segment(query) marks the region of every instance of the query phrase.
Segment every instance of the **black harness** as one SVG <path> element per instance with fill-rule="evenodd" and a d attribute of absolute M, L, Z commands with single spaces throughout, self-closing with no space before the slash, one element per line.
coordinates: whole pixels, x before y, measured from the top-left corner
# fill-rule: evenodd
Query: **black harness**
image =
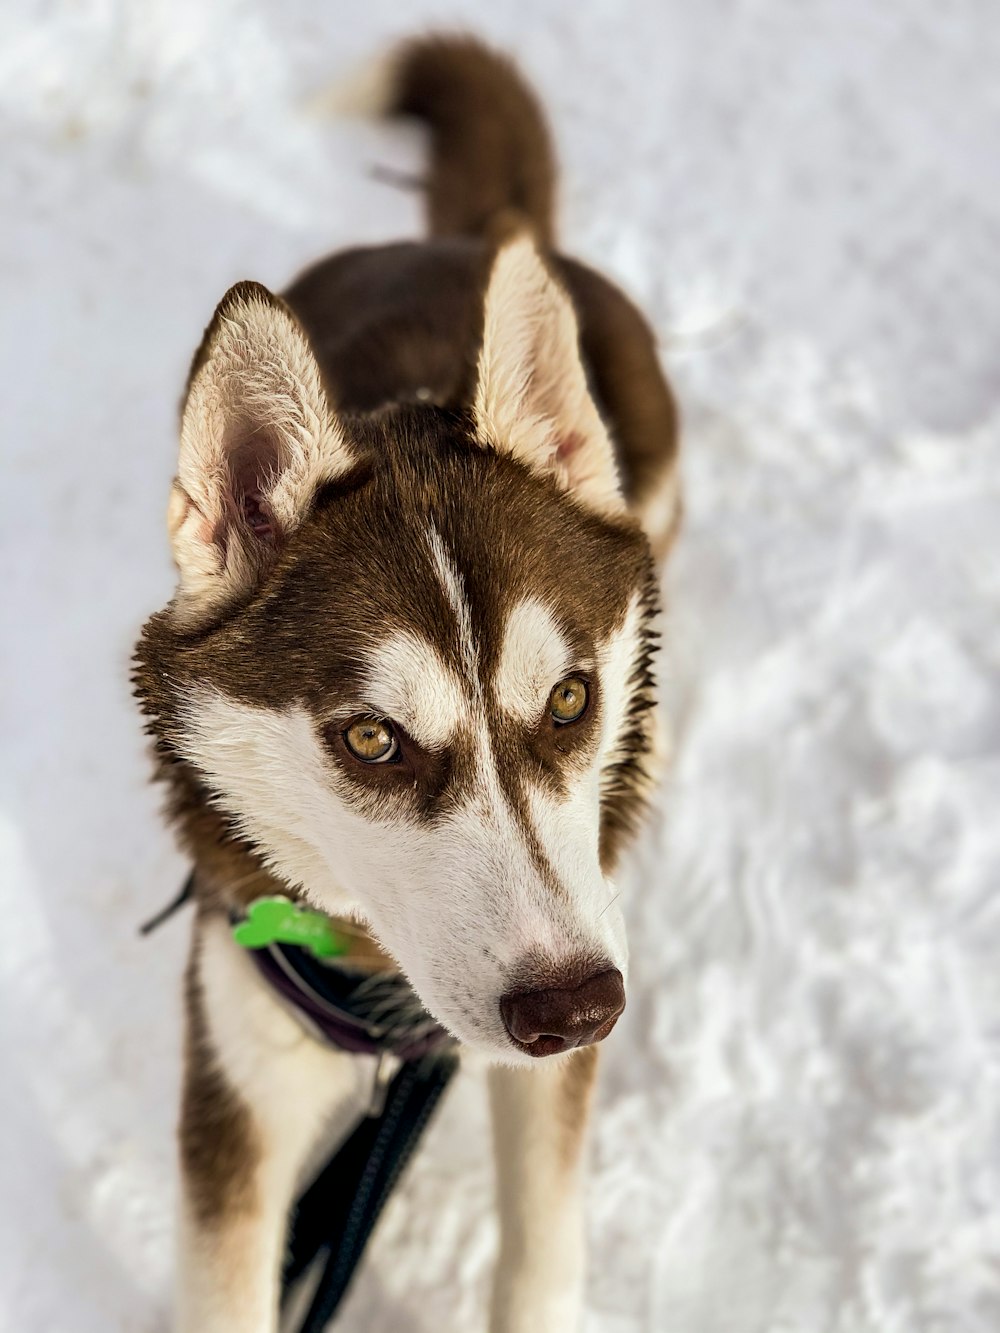
<path fill-rule="evenodd" d="M 322 962 L 295 945 L 273 944 L 250 953 L 263 979 L 316 1039 L 338 1050 L 378 1057 L 373 1094 L 369 1109 L 300 1196 L 292 1210 L 282 1288 L 283 1310 L 296 1298 L 302 1280 L 319 1273 L 307 1311 L 299 1325 L 299 1333 L 321 1333 L 335 1313 L 348 1288 L 375 1225 L 459 1061 L 453 1038 L 426 1013 L 409 984 L 397 974 L 363 974 L 334 962 Z M 193 896 L 193 872 L 177 899 L 141 928 L 147 935 Z"/>

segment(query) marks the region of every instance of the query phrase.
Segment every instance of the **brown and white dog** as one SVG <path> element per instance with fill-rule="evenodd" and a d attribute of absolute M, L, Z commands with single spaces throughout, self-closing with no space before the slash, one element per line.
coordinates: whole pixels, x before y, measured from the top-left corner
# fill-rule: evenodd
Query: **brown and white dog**
<path fill-rule="evenodd" d="M 341 252 L 308 271 L 280 298 L 249 281 L 227 292 L 204 335 L 187 387 L 168 525 L 180 582 L 171 604 L 148 621 L 137 650 L 136 682 L 179 838 L 196 865 L 197 911 L 187 982 L 186 1069 L 180 1128 L 182 1188 L 178 1327 L 186 1333 L 261 1333 L 276 1328 L 280 1263 L 290 1200 L 319 1134 L 349 1126 L 368 1092 L 372 1064 L 314 1042 L 274 996 L 230 935 L 230 915 L 264 893 L 286 892 L 341 920 L 358 966 L 401 968 L 430 1013 L 490 1063 L 503 1237 L 491 1319 L 494 1333 L 566 1333 L 578 1323 L 582 1280 L 581 1151 L 597 1046 L 623 1009 L 627 947 L 613 871 L 655 772 L 651 621 L 656 611 L 656 561 L 665 555 L 678 524 L 675 409 L 643 317 L 606 279 L 553 250 L 554 163 L 541 110 L 510 64 L 470 39 L 425 38 L 400 48 L 384 66 L 384 111 L 418 116 L 430 129 L 429 240 Z"/>

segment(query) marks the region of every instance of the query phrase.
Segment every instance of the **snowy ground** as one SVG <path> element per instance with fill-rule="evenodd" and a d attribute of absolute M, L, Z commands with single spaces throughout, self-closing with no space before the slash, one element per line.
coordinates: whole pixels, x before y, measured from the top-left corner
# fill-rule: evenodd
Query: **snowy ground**
<path fill-rule="evenodd" d="M 282 286 L 302 264 L 341 242 L 417 233 L 417 201 L 373 180 L 370 166 L 418 162 L 415 133 L 320 123 L 303 109 L 308 95 L 396 34 L 442 16 L 480 28 L 516 51 L 546 94 L 562 150 L 566 247 L 617 276 L 653 316 L 686 413 L 688 526 L 670 578 L 670 673 L 680 741 L 674 780 L 629 878 L 634 966 L 629 1010 L 608 1046 L 593 1162 L 588 1333 L 982 1333 L 1000 1328 L 1000 690 L 1000 99 L 996 0 L 725 0 L 466 5 L 176 0 L 7 2 L 0 17 L 4 509 L 0 991 L 0 1327 L 42 1333 L 164 1329 L 169 1302 L 172 1151 L 184 921 L 141 943 L 135 925 L 174 891 L 185 869 L 159 822 L 127 685 L 127 656 L 140 622 L 171 590 L 162 514 L 173 465 L 175 408 L 188 358 L 219 294 L 241 276 Z M 482 1092 L 470 1078 L 452 1097 L 380 1234 L 340 1327 L 410 1333 L 478 1330 L 494 1237 Z"/>

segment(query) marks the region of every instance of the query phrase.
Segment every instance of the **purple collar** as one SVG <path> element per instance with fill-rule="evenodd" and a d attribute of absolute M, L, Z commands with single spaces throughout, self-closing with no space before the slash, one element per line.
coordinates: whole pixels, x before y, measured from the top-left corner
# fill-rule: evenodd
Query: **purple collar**
<path fill-rule="evenodd" d="M 311 1033 L 335 1048 L 355 1054 L 392 1054 L 404 1062 L 418 1059 L 454 1042 L 450 1034 L 427 1013 L 407 981 L 397 973 L 368 974 L 321 962 L 297 946 L 274 944 L 250 952 L 262 976 L 296 1012 Z"/>

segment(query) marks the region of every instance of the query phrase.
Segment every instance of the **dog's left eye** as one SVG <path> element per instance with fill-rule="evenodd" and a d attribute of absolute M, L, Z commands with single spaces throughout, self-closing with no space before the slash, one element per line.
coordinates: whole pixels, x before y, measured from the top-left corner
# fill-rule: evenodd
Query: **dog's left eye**
<path fill-rule="evenodd" d="M 398 754 L 399 744 L 394 731 L 388 722 L 378 719 L 363 718 L 355 721 L 349 725 L 343 733 L 345 744 L 353 756 L 364 763 L 385 763 L 390 761 Z"/>
<path fill-rule="evenodd" d="M 560 681 L 551 692 L 549 702 L 551 716 L 557 725 L 566 725 L 577 721 L 583 716 L 588 704 L 588 691 L 586 683 L 578 677 L 567 677 Z"/>

